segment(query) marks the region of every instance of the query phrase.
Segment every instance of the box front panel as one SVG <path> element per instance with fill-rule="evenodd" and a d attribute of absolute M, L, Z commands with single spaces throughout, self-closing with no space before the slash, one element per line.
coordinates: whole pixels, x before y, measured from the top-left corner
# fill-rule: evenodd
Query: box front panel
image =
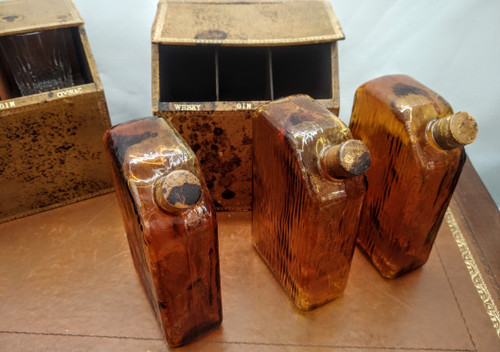
<path fill-rule="evenodd" d="M 217 210 L 251 210 L 252 155 L 251 151 L 252 137 L 251 117 L 254 110 L 261 105 L 276 98 L 293 94 L 308 94 L 338 116 L 339 109 L 338 68 L 336 42 L 320 44 L 256 47 L 166 45 L 152 43 L 152 73 L 153 113 L 169 119 L 197 154 Z"/>
<path fill-rule="evenodd" d="M 102 135 L 109 126 L 109 119 L 105 105 L 103 92 L 99 90 L 88 91 L 84 88 L 77 87 L 70 89 L 47 93 L 50 99 L 37 104 L 23 103 L 27 98 L 5 102 L 0 113 L 0 222 L 30 214 L 44 209 L 72 202 L 111 190 L 112 186 L 111 176 L 104 154 Z"/>
<path fill-rule="evenodd" d="M 217 210 L 232 211 L 238 211 L 251 210 L 252 178 L 252 131 L 251 118 L 252 110 L 228 111 L 172 112 L 162 111 L 161 116 L 171 121 L 196 154 L 199 161 L 206 181 Z"/>

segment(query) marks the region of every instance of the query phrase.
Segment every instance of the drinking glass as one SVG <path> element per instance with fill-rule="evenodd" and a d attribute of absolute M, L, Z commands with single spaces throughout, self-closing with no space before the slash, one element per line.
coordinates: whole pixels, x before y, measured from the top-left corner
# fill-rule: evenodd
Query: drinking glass
<path fill-rule="evenodd" d="M 69 87 L 74 85 L 67 50 L 66 43 L 63 30 L 59 29 L 48 30 L 18 34 L 0 37 L 0 49 L 7 68 L 12 74 L 22 96 L 24 96 Z"/>

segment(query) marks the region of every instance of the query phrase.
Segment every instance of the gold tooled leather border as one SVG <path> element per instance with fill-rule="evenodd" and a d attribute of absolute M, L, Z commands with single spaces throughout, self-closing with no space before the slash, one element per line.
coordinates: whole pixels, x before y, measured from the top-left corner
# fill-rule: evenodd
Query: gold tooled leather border
<path fill-rule="evenodd" d="M 499 339 L 500 339 L 500 313 L 492 297 L 489 289 L 483 277 L 461 230 L 451 210 L 448 208 L 445 214 L 445 218 L 457 245 L 461 253 L 464 262 L 469 272 L 472 281 L 482 301 L 487 313 L 491 320 L 494 328 Z"/>

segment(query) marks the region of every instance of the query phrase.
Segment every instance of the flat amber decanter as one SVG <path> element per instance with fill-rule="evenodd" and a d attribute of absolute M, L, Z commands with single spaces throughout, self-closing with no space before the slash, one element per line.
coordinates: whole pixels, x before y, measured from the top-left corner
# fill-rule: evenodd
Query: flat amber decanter
<path fill-rule="evenodd" d="M 116 190 L 134 263 L 158 321 L 163 330 L 167 343 L 173 347 L 186 344 L 218 327 L 222 320 L 217 224 L 215 211 L 197 160 L 193 152 L 168 122 L 161 118 L 148 118 L 117 125 L 106 132 L 104 139 L 109 158 L 111 162 Z"/>
<path fill-rule="evenodd" d="M 311 310 L 339 296 L 345 287 L 355 246 L 359 215 L 365 194 L 365 180 L 363 174 L 370 164 L 370 154 L 363 143 L 353 139 L 347 126 L 319 103 L 304 95 L 297 95 L 263 105 L 257 110 L 253 119 L 254 142 L 253 147 L 253 208 L 252 235 L 254 246 L 298 308 L 302 310 Z"/>
<path fill-rule="evenodd" d="M 394 278 L 421 266 L 426 263 L 439 228 L 461 172 L 466 157 L 463 146 L 473 141 L 477 134 L 477 126 L 473 117 L 463 111 L 454 114 L 449 104 L 439 95 L 407 75 L 393 75 L 379 78 L 362 85 L 356 92 L 350 126 L 353 135 L 365 142 L 371 153 L 372 164 L 367 173 L 367 195 L 361 216 L 358 241 L 360 248 L 384 277 Z"/>

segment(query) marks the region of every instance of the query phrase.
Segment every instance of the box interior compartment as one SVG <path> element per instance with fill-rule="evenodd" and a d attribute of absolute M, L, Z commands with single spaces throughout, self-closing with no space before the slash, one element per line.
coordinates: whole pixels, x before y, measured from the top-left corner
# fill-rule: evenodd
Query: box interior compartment
<path fill-rule="evenodd" d="M 93 78 L 82 43 L 78 27 L 69 27 L 65 28 L 53 29 L 60 34 L 58 38 L 62 40 L 59 44 L 66 47 L 66 52 L 71 72 L 73 82 L 72 86 L 76 86 L 93 82 Z M 3 100 L 15 98 L 22 96 L 21 92 L 7 63 L 7 60 L 4 52 L 0 49 L 0 99 Z M 0 36 L 0 41 L 5 40 L 9 35 L 4 36 Z"/>
<path fill-rule="evenodd" d="M 187 101 L 216 101 L 216 62 L 215 64 L 216 52 L 215 47 L 209 46 L 188 46 L 160 45 L 159 49 L 160 63 L 159 75 L 160 77 L 160 101 L 174 101 L 178 102 Z"/>
<path fill-rule="evenodd" d="M 225 101 L 248 100 L 267 100 L 271 99 L 269 60 L 269 53 L 267 48 L 251 47 L 220 47 L 218 50 L 218 83 L 219 95 L 217 100 Z"/>
<path fill-rule="evenodd" d="M 73 78 L 75 85 L 81 85 L 91 83 L 94 81 L 92 75 L 87 58 L 87 56 L 84 50 L 81 39 L 78 27 L 70 27 L 72 28 L 62 29 L 61 30 L 65 31 L 66 37 L 66 45 L 70 59 L 73 76 Z"/>
<path fill-rule="evenodd" d="M 3 61 L 2 55 L 0 53 L 0 101 L 10 99 L 16 96 L 20 96 L 19 90 L 17 93 L 14 89 L 16 84 L 12 85 L 13 79 L 9 73 L 5 68 Z"/>
<path fill-rule="evenodd" d="M 333 94 L 332 81 L 332 47 L 334 43 L 328 43 L 284 46 L 263 47 L 241 46 L 220 46 L 212 45 L 200 46 L 178 45 L 159 45 L 159 66 L 160 102 L 167 102 L 248 101 L 271 100 L 293 94 L 307 94 L 316 99 L 331 99 Z"/>
<path fill-rule="evenodd" d="M 273 79 L 274 95 L 276 99 L 294 94 L 307 94 L 316 99 L 328 99 L 332 97 L 332 81 L 331 44 L 322 44 L 295 46 L 279 47 L 274 48 L 272 52 L 273 72 Z"/>

